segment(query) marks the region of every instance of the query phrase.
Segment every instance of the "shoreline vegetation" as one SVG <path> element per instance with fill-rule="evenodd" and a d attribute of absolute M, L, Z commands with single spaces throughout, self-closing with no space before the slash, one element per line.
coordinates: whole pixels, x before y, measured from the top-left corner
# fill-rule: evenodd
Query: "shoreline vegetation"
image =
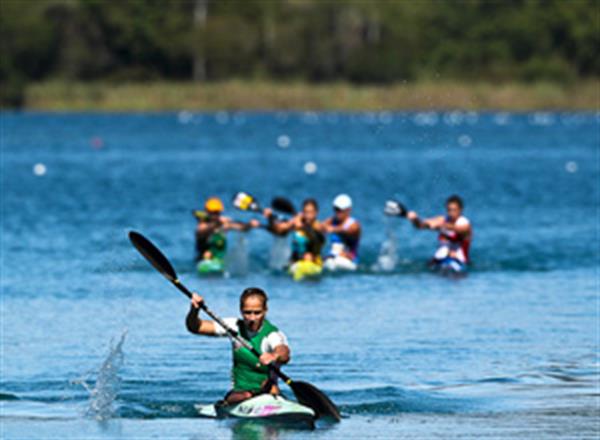
<path fill-rule="evenodd" d="M 191 110 L 204 111 L 227 110 L 291 110 L 340 111 L 449 110 L 453 109 L 518 111 L 541 110 L 575 110 L 598 111 L 600 107 L 600 79 L 589 79 L 566 85 L 548 82 L 523 83 L 515 82 L 502 83 L 451 81 L 424 81 L 383 85 L 357 85 L 344 82 L 310 84 L 306 82 L 279 82 L 255 80 L 233 80 L 213 82 L 173 82 L 169 81 L 112 83 L 108 82 L 78 82 L 50 81 L 28 84 L 25 89 L 23 110 L 62 111 L 162 111 Z"/>

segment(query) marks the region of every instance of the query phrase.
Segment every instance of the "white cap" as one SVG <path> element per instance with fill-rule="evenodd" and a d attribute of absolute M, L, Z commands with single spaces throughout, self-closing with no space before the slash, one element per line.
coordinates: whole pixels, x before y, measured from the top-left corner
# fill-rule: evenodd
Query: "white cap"
<path fill-rule="evenodd" d="M 352 206 L 352 199 L 346 194 L 340 194 L 334 198 L 333 204 L 334 208 L 337 208 L 341 210 L 345 210 L 351 208 Z"/>

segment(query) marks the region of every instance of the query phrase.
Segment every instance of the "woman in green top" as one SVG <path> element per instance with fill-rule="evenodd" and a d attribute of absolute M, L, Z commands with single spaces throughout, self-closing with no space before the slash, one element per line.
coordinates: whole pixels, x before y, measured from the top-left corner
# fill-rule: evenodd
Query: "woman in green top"
<path fill-rule="evenodd" d="M 226 403 L 233 404 L 250 398 L 257 394 L 266 393 L 279 394 L 279 390 L 276 384 L 276 379 L 270 372 L 268 365 L 272 363 L 285 364 L 290 361 L 290 351 L 286 336 L 275 326 L 266 319 L 268 298 L 265 292 L 258 288 L 246 288 L 240 298 L 240 310 L 243 318 L 228 318 L 224 319 L 227 326 L 235 330 L 255 348 L 261 354 L 259 360 L 246 348 L 241 346 L 234 342 L 233 347 L 232 389 L 225 397 Z M 199 319 L 200 307 L 203 301 L 202 297 L 194 293 L 191 300 L 191 307 L 186 319 L 187 330 L 195 334 L 210 336 L 227 336 L 226 330 L 214 321 L 204 320 Z"/>

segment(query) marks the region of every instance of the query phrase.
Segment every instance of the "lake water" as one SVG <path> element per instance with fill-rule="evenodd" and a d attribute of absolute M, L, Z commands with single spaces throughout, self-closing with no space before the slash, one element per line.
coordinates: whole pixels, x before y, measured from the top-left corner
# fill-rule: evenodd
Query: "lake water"
<path fill-rule="evenodd" d="M 166 114 L 75 114 L 1 113 L 2 292 L 1 437 L 9 439 L 104 438 L 268 438 L 272 439 L 389 438 L 594 438 L 600 434 L 599 326 L 600 290 L 600 117 L 593 113 L 193 113 Z M 314 383 L 337 403 L 345 417 L 339 425 L 323 424 L 313 431 L 195 418 L 194 403 L 218 400 L 229 387 L 230 347 L 225 339 L 203 339 L 188 333 L 183 325 L 189 302 L 138 255 L 126 237 L 131 228 L 146 234 L 169 256 L 184 283 L 203 294 L 210 308 L 222 316 L 236 316 L 239 293 L 247 286 L 262 286 L 270 295 L 270 319 L 288 334 L 294 360 L 284 369 L 292 378 Z M 294 283 L 286 274 L 268 269 L 273 238 L 263 230 L 229 237 L 229 277 L 201 279 L 194 271 L 192 209 L 201 208 L 205 197 L 216 194 L 228 201 L 239 190 L 249 191 L 266 205 L 273 196 L 286 195 L 298 205 L 307 196 L 319 199 L 322 217 L 331 215 L 331 199 L 342 191 L 354 198 L 354 216 L 364 225 L 358 273 L 324 277 L 318 282 Z M 469 276 L 457 280 L 430 273 L 424 264 L 436 247 L 435 233 L 414 230 L 404 219 L 383 216 L 384 201 L 393 196 L 426 217 L 442 213 L 445 198 L 454 192 L 462 195 L 475 230 Z M 228 215 L 245 220 L 252 217 L 228 205 Z M 394 267 L 381 268 L 382 256 Z"/>

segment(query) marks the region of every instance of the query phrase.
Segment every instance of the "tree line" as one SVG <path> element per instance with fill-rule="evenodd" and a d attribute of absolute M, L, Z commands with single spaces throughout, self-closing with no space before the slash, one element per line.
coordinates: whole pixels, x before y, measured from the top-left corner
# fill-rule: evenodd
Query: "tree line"
<path fill-rule="evenodd" d="M 355 83 L 385 83 L 443 78 L 470 81 L 553 81 L 567 83 L 585 77 L 597 77 L 600 73 L 600 2 L 596 0 L 184 0 L 1 0 L 0 5 L 0 66 L 1 98 L 4 103 L 18 104 L 26 83 L 51 79 L 87 81 L 95 80 L 116 81 L 187 80 L 211 81 L 235 78 L 278 80 L 302 80 L 312 82 L 347 81 Z"/>

